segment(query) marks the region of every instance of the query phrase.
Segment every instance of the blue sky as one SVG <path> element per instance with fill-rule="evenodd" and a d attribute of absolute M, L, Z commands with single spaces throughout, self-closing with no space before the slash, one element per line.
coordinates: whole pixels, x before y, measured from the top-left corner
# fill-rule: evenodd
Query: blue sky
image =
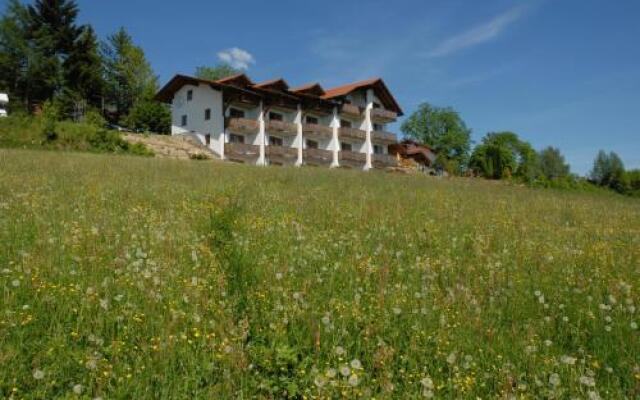
<path fill-rule="evenodd" d="M 478 142 L 487 131 L 512 130 L 538 148 L 548 145 L 560 147 L 575 172 L 585 174 L 599 149 L 614 150 L 620 155 L 628 168 L 640 168 L 640 0 L 534 0 L 525 2 L 508 0 L 464 1 L 459 0 L 291 1 L 226 1 L 194 0 L 168 1 L 136 0 L 80 0 L 81 21 L 92 23 L 101 37 L 124 25 L 143 48 L 163 83 L 176 73 L 192 73 L 197 65 L 216 64 L 221 56 L 248 68 L 247 72 L 255 81 L 283 76 L 292 86 L 318 80 L 326 87 L 374 76 L 382 76 L 408 115 L 424 100 L 436 105 L 455 107 L 473 130 L 473 139 Z"/>

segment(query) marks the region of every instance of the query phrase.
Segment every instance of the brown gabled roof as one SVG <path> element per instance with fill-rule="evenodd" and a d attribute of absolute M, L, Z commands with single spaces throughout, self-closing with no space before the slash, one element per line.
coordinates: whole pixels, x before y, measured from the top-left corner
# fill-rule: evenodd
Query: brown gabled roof
<path fill-rule="evenodd" d="M 325 91 L 319 83 L 313 82 L 314 83 L 309 83 L 289 90 L 295 93 L 301 93 L 321 97 L 325 95 Z"/>
<path fill-rule="evenodd" d="M 234 75 L 217 80 L 216 82 L 221 84 L 232 85 L 236 86 L 243 87 L 253 86 L 254 84 L 251 80 L 247 75 L 243 73 L 239 73 Z"/>
<path fill-rule="evenodd" d="M 356 90 L 361 89 L 372 88 L 377 96 L 384 104 L 385 108 L 396 112 L 399 116 L 403 115 L 403 112 L 399 105 L 381 78 L 374 78 L 352 83 L 326 90 L 325 94 L 322 98 L 329 99 L 343 97 Z"/>
<path fill-rule="evenodd" d="M 282 78 L 277 78 L 258 83 L 253 85 L 254 88 L 265 89 L 273 89 L 285 92 L 289 90 L 289 86 L 287 82 Z"/>
<path fill-rule="evenodd" d="M 154 98 L 159 101 L 166 103 L 170 103 L 172 99 L 175 92 L 179 90 L 183 86 L 188 84 L 196 86 L 202 83 L 207 84 L 216 89 L 220 89 L 222 85 L 216 81 L 213 81 L 189 76 L 183 75 L 175 75 L 165 86 L 161 88 Z"/>

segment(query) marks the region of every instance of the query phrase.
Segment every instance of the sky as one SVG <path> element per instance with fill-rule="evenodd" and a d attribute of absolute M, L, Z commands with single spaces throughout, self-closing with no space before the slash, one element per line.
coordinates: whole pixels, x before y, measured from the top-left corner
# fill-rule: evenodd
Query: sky
<path fill-rule="evenodd" d="M 616 151 L 629 168 L 640 168 L 640 0 L 483 0 L 422 0 L 224 1 L 196 0 L 165 1 L 149 0 L 79 0 L 80 22 L 92 24 L 102 39 L 123 25 L 143 49 L 163 84 L 177 73 L 192 74 L 196 67 L 225 61 L 245 70 L 255 82 L 283 76 L 291 86 L 318 81 L 326 88 L 370 77 L 382 77 L 408 116 L 422 102 L 455 108 L 472 130 L 475 144 L 489 131 L 514 131 L 538 149 L 551 145 L 559 147 L 575 173 L 587 174 L 598 150 Z M 400 121 L 390 129 L 400 134 Z"/>

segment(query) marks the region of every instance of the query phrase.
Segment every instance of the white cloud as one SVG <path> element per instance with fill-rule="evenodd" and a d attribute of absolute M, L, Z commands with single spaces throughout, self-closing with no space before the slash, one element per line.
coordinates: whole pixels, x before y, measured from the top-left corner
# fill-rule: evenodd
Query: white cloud
<path fill-rule="evenodd" d="M 469 47 L 471 47 L 486 42 L 497 37 L 511 24 L 524 16 L 529 7 L 524 6 L 517 6 L 497 16 L 485 23 L 472 28 L 462 33 L 447 39 L 441 43 L 427 54 L 431 57 L 440 57 L 448 55 Z"/>
<path fill-rule="evenodd" d="M 218 52 L 217 54 L 220 61 L 227 63 L 233 67 L 239 69 L 245 70 L 249 68 L 250 64 L 255 64 L 255 60 L 253 56 L 248 51 L 235 47 Z"/>

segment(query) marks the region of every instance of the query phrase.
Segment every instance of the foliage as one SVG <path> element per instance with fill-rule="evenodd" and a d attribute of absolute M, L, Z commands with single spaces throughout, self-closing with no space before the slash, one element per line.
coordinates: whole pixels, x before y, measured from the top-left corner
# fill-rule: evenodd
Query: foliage
<path fill-rule="evenodd" d="M 453 160 L 461 167 L 466 164 L 470 148 L 471 142 L 470 136 L 471 131 L 456 111 L 451 108 L 441 108 L 433 106 L 427 103 L 423 103 L 418 108 L 408 119 L 404 121 L 401 127 L 402 132 L 407 136 L 426 144 L 433 148 L 439 155 L 443 155 L 446 159 Z"/>
<path fill-rule="evenodd" d="M 162 103 L 152 100 L 138 101 L 130 110 L 129 114 L 124 121 L 126 126 L 132 129 L 165 134 L 170 133 L 171 123 L 171 115 L 169 107 Z"/>
<path fill-rule="evenodd" d="M 567 177 L 570 173 L 570 169 L 559 149 L 549 146 L 539 152 L 538 156 L 539 166 L 539 172 L 548 179 L 558 179 Z"/>
<path fill-rule="evenodd" d="M 507 178 L 513 176 L 529 181 L 533 180 L 537 175 L 537 155 L 529 143 L 521 140 L 515 133 L 511 132 L 488 133 L 482 140 L 482 144 L 477 145 L 473 152 L 468 166 L 477 173 L 485 177 L 493 179 L 498 179 Z"/>
<path fill-rule="evenodd" d="M 625 170 L 623 162 L 615 152 L 611 152 L 608 154 L 602 150 L 600 150 L 595 158 L 593 168 L 590 174 L 591 180 L 598 185 L 610 188 L 621 193 L 628 191 L 628 183 L 625 176 Z"/>
<path fill-rule="evenodd" d="M 95 120 L 87 120 L 85 124 L 59 120 L 60 113 L 59 108 L 54 102 L 46 102 L 41 116 L 36 118 L 24 115 L 14 115 L 0 119 L 0 147 L 13 147 L 58 150 L 71 150 L 95 152 L 110 152 L 148 156 L 154 154 L 141 144 L 131 144 L 123 139 L 119 132 L 105 130 L 96 117 L 91 117 L 92 113 L 88 113 L 87 117 Z"/>
<path fill-rule="evenodd" d="M 640 169 L 630 170 L 626 171 L 625 176 L 625 181 L 627 182 L 628 190 L 628 194 L 635 197 L 640 197 Z"/>
<path fill-rule="evenodd" d="M 145 56 L 143 49 L 135 45 L 131 37 L 124 28 L 120 28 L 117 32 L 108 37 L 107 41 L 102 44 L 102 52 L 105 70 L 105 87 L 106 103 L 116 108 L 109 118 L 110 122 L 116 123 L 127 116 L 134 105 L 139 102 L 151 100 L 158 88 L 157 78 Z"/>
<path fill-rule="evenodd" d="M 195 76 L 202 79 L 217 80 L 237 74 L 241 72 L 240 70 L 234 68 L 228 64 L 222 63 L 212 67 L 208 66 L 203 66 L 197 67 L 195 72 Z"/>
<path fill-rule="evenodd" d="M 361 398 L 392 399 L 593 398 L 620 399 L 637 397 L 640 345 L 638 337 L 640 206 L 637 200 L 609 194 L 543 190 L 472 179 L 439 180 L 426 177 L 325 169 L 261 168 L 230 165 L 72 153 L 0 150 L 0 295 L 3 312 L 0 318 L 0 398 L 208 398 L 213 399 L 248 398 Z M 61 131 L 82 125 L 61 121 Z"/>

